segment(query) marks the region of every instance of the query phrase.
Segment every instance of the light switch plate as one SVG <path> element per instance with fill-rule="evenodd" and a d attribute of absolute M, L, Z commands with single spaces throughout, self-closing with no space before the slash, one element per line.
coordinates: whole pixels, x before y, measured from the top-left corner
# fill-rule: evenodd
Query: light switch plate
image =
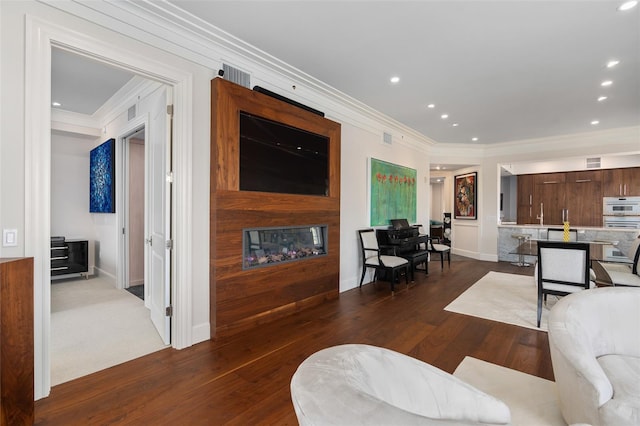
<path fill-rule="evenodd" d="M 17 229 L 4 229 L 3 232 L 3 247 L 10 247 L 17 246 L 17 239 L 18 233 Z"/>

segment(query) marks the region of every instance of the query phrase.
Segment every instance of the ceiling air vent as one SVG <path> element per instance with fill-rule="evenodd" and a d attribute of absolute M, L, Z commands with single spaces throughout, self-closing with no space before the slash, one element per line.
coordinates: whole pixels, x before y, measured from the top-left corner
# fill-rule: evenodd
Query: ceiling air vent
<path fill-rule="evenodd" d="M 250 74 L 247 73 L 231 66 L 223 63 L 223 78 L 245 87 L 250 88 Z"/>
<path fill-rule="evenodd" d="M 392 135 L 389 133 L 384 132 L 383 135 L 383 141 L 386 145 L 387 144 L 391 145 L 393 141 L 392 140 Z"/>
<path fill-rule="evenodd" d="M 597 157 L 593 158 L 587 158 L 586 161 L 586 167 L 587 169 L 591 169 L 600 168 L 601 166 L 601 158 Z"/>

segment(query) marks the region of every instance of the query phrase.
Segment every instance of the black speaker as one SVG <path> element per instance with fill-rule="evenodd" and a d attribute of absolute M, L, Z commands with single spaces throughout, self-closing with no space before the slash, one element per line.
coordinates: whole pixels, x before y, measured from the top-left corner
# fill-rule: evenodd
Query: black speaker
<path fill-rule="evenodd" d="M 450 244 L 451 242 L 451 213 L 444 213 L 443 226 L 443 233 L 444 243 L 446 244 Z"/>

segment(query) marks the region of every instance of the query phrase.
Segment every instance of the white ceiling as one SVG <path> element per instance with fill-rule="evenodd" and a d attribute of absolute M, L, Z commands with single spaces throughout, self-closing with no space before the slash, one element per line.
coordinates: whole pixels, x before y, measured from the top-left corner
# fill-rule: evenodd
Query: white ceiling
<path fill-rule="evenodd" d="M 58 108 L 68 111 L 89 115 L 93 115 L 98 109 L 129 81 L 133 78 L 134 74 L 112 66 L 57 48 L 52 48 L 51 101 L 61 103 Z"/>
<path fill-rule="evenodd" d="M 170 0 L 171 5 L 193 14 L 193 22 L 211 24 L 382 112 L 439 143 L 472 143 L 472 137 L 485 144 L 640 125 L 640 6 L 623 13 L 615 9 L 623 2 L 614 0 L 452 1 L 232 1 Z M 98 70 L 86 71 L 82 64 L 62 67 L 71 58 L 54 55 L 54 100 L 82 90 L 82 78 L 101 74 Z M 75 101 L 66 100 L 62 108 L 83 111 L 95 110 L 95 106 L 73 106 Z M 107 86 L 90 84 L 92 97 Z M 610 58 L 621 62 L 614 68 L 605 67 Z M 395 74 L 401 78 L 398 84 L 391 84 L 388 79 Z M 614 82 L 610 87 L 601 87 L 600 83 L 608 78 Z M 124 74 L 117 78 L 124 83 L 132 76 Z M 596 100 L 602 94 L 609 97 L 603 103 Z M 450 115 L 445 121 L 439 117 L 444 112 Z M 590 125 L 592 120 L 600 120 L 598 126 Z M 426 108 L 432 102 L 436 108 Z"/>

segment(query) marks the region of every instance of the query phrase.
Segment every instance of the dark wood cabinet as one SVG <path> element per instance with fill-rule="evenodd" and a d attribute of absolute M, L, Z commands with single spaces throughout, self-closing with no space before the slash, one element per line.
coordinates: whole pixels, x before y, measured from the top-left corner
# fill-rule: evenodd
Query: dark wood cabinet
<path fill-rule="evenodd" d="M 549 173 L 545 174 L 539 174 L 534 176 L 534 193 L 533 214 L 539 224 L 539 217 L 542 212 L 544 217 L 543 224 L 555 225 L 562 224 L 562 210 L 566 208 L 565 185 L 565 173 Z"/>
<path fill-rule="evenodd" d="M 34 421 L 34 339 L 33 259 L 29 258 L 0 259 L 0 412 L 0 425 L 31 425 Z"/>
<path fill-rule="evenodd" d="M 569 210 L 569 222 L 576 226 L 602 226 L 602 216 L 603 171 L 599 170 L 582 171 L 528 175 L 518 175 L 518 224 L 540 223 L 540 215 L 542 211 L 544 218 L 543 225 L 561 225 L 563 220 L 562 213 L 565 209 Z"/>
<path fill-rule="evenodd" d="M 517 178 L 517 224 L 531 224 L 536 222 L 535 216 L 533 210 L 534 177 L 534 175 L 519 175 Z"/>
<path fill-rule="evenodd" d="M 71 274 L 80 274 L 88 272 L 88 240 L 61 240 L 58 244 L 52 240 L 51 249 L 51 276 Z"/>
<path fill-rule="evenodd" d="M 582 226 L 602 226 L 602 172 L 598 170 L 596 171 L 584 171 L 570 172 L 566 174 L 565 185 L 565 207 L 569 212 L 569 222 Z"/>
<path fill-rule="evenodd" d="M 615 197 L 634 196 L 640 196 L 640 167 L 631 167 L 633 168 L 610 169 L 603 170 L 603 196 Z"/>

